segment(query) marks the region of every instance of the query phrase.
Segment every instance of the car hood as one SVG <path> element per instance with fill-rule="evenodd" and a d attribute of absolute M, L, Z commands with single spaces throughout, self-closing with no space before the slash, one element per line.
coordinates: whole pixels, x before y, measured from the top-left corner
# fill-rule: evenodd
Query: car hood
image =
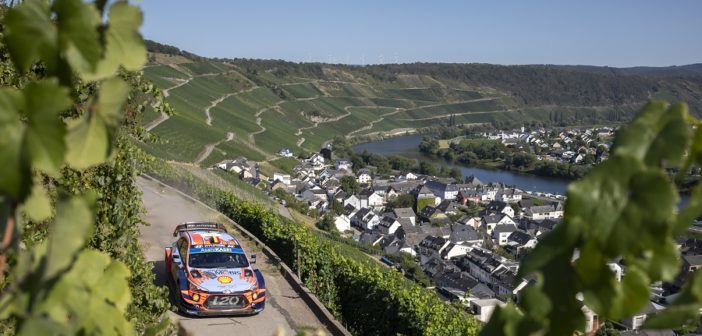
<path fill-rule="evenodd" d="M 225 293 L 247 291 L 256 288 L 257 283 L 255 274 L 252 269 L 247 267 L 243 268 L 221 269 L 207 269 L 189 268 L 188 273 L 188 280 L 199 287 L 199 288 L 208 292 L 220 292 Z M 192 276 L 193 271 L 199 272 L 201 276 L 197 277 Z M 244 276 L 247 272 L 251 276 Z"/>

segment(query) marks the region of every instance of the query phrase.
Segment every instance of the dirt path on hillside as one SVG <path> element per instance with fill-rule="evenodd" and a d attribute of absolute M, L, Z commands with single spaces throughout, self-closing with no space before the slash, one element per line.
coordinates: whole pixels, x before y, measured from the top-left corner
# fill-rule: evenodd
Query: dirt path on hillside
<path fill-rule="evenodd" d="M 204 150 L 198 156 L 194 164 L 199 164 L 207 158 L 212 152 L 215 146 L 223 142 L 233 140 L 234 136 L 234 132 L 228 132 L 226 138 L 217 142 L 209 144 L 206 145 Z"/>
<path fill-rule="evenodd" d="M 268 294 L 266 308 L 258 315 L 242 317 L 207 317 L 203 318 L 184 316 L 177 313 L 169 312 L 171 319 L 177 323 L 190 335 L 273 335 L 282 330 L 287 335 L 294 335 L 300 332 L 318 329 L 323 329 L 323 325 L 298 294 L 277 270 L 278 261 L 270 259 L 241 235 L 234 232 L 247 253 L 257 253 L 257 261 L 255 266 L 261 270 L 265 277 Z M 165 285 L 166 274 L 163 260 L 165 247 L 173 242 L 172 232 L 177 224 L 188 221 L 214 221 L 228 223 L 228 219 L 222 215 L 177 193 L 172 189 L 142 178 L 137 178 L 136 183 L 143 193 L 142 198 L 146 213 L 143 219 L 151 225 L 142 227 L 140 238 L 147 260 L 152 263 L 158 285 Z"/>
<path fill-rule="evenodd" d="M 412 118 L 398 119 L 396 120 L 409 121 L 420 121 L 433 120 L 438 119 L 449 118 L 453 116 L 458 116 L 476 114 L 502 113 L 505 113 L 517 111 L 516 109 L 509 109 L 507 110 L 482 111 L 465 112 L 440 115 L 430 117 L 422 118 Z"/>

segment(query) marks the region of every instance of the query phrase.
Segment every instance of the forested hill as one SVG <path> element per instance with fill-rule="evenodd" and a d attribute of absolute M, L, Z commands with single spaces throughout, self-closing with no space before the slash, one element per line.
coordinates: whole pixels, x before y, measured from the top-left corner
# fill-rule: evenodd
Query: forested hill
<path fill-rule="evenodd" d="M 145 76 L 165 91 L 169 103 L 177 113 L 170 118 L 147 111 L 144 126 L 165 141 L 150 148 L 152 153 L 173 160 L 209 164 L 236 154 L 259 160 L 271 160 L 281 148 L 288 148 L 295 152 L 316 151 L 326 142 L 337 136 L 349 138 L 394 135 L 425 128 L 452 125 L 489 123 L 501 128 L 527 125 L 583 125 L 627 122 L 647 100 L 654 98 L 688 102 L 693 113 L 702 115 L 702 77 L 699 65 L 664 68 L 638 68 L 618 69 L 602 67 L 540 65 L 509 66 L 482 64 L 417 63 L 360 66 L 316 63 L 298 63 L 276 60 L 205 58 L 175 47 L 148 41 L 149 63 L 144 69 Z"/>
<path fill-rule="evenodd" d="M 537 106 L 541 104 L 590 107 L 605 105 L 621 105 L 636 104 L 653 97 L 664 98 L 670 100 L 684 100 L 695 106 L 693 110 L 699 113 L 702 109 L 702 66 L 698 64 L 679 68 L 676 75 L 666 75 L 674 72 L 668 68 L 632 68 L 622 69 L 602 67 L 532 65 L 507 66 L 486 64 L 454 64 L 414 63 L 395 65 L 379 65 L 364 67 L 360 70 L 377 77 L 392 81 L 405 74 L 424 75 L 439 79 L 455 81 L 474 86 L 483 86 L 495 88 L 515 96 L 524 104 Z M 647 73 L 656 75 L 643 75 Z"/>

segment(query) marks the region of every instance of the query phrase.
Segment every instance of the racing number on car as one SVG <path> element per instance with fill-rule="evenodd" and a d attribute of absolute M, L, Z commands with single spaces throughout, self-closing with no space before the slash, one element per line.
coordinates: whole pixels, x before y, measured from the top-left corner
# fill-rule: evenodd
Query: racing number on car
<path fill-rule="evenodd" d="M 215 296 L 211 301 L 212 305 L 231 306 L 229 305 L 234 306 L 238 304 L 239 302 L 239 297 L 235 296 Z"/>

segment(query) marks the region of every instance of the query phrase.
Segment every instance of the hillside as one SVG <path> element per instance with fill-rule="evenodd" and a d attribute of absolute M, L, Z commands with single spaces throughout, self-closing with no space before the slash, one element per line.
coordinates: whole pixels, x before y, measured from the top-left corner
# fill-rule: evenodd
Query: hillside
<path fill-rule="evenodd" d="M 649 97 L 688 101 L 693 112 L 699 114 L 702 106 L 702 77 L 695 66 L 676 68 L 688 69 L 684 76 L 659 75 L 642 76 L 640 71 L 608 72 L 597 67 L 503 66 L 484 64 L 434 64 L 424 63 L 391 65 L 357 66 L 242 59 L 206 59 L 174 47 L 149 42 L 150 62 L 144 69 L 145 76 L 163 90 L 176 114 L 167 118 L 147 110 L 144 122 L 145 127 L 164 141 L 160 144 L 144 144 L 147 150 L 165 159 L 209 165 L 226 158 L 243 155 L 258 161 L 273 161 L 281 148 L 289 148 L 295 152 L 316 151 L 335 136 L 356 137 L 381 134 L 398 134 L 422 128 L 451 124 L 493 123 L 502 126 L 517 126 L 523 124 L 579 124 L 625 122 Z"/>

